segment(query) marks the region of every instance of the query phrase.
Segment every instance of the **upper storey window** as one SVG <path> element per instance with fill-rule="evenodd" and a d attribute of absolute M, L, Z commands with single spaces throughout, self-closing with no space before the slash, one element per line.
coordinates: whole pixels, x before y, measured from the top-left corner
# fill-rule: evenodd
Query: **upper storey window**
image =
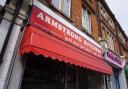
<path fill-rule="evenodd" d="M 91 33 L 91 14 L 84 6 L 82 9 L 82 24 L 83 30 L 88 31 L 86 32 Z"/>
<path fill-rule="evenodd" d="M 118 35 L 120 39 L 123 43 L 124 44 L 126 44 L 125 38 L 121 32 L 119 31 L 118 30 Z"/>
<path fill-rule="evenodd" d="M 52 4 L 55 8 L 59 10 L 65 15 L 69 17 L 70 17 L 70 13 L 71 5 L 71 0 L 52 0 Z"/>
<path fill-rule="evenodd" d="M 110 18 L 109 17 L 109 22 L 110 26 L 114 29 L 114 23 L 112 19 Z"/>
<path fill-rule="evenodd" d="M 107 44 L 108 48 L 117 53 L 118 53 L 118 48 L 117 44 L 118 44 L 114 36 L 108 31 L 106 27 L 102 25 L 102 36 L 107 42 Z"/>
<path fill-rule="evenodd" d="M 106 11 L 102 5 L 101 6 L 100 11 L 102 16 L 106 19 L 107 22 L 108 19 L 108 15 Z"/>

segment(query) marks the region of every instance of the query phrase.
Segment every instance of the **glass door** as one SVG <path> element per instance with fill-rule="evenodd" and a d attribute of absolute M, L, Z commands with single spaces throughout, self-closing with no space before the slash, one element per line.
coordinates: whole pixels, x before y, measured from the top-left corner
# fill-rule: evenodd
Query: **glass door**
<path fill-rule="evenodd" d="M 119 77 L 118 70 L 117 69 L 113 69 L 115 77 L 116 89 L 120 89 Z"/>

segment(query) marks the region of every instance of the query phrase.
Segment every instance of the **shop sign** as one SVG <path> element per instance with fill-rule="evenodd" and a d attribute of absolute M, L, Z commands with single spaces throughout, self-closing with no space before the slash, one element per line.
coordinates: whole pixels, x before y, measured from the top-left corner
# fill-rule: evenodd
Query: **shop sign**
<path fill-rule="evenodd" d="M 32 9 L 32 13 L 30 17 L 30 21 L 29 21 L 31 25 L 33 25 L 41 29 L 42 29 L 55 37 L 59 38 L 59 39 L 68 43 L 76 47 L 77 47 L 82 50 L 89 53 L 90 54 L 99 58 L 102 58 L 102 52 L 99 44 L 97 43 L 86 35 L 80 31 L 70 23 L 64 19 L 62 18 L 51 10 L 42 4 L 40 3 L 36 0 L 34 0 L 33 8 Z"/>
<path fill-rule="evenodd" d="M 105 55 L 105 60 L 111 64 L 112 64 L 113 67 L 122 68 L 123 68 L 123 66 L 122 59 L 111 51 L 109 50 L 108 49 Z"/>

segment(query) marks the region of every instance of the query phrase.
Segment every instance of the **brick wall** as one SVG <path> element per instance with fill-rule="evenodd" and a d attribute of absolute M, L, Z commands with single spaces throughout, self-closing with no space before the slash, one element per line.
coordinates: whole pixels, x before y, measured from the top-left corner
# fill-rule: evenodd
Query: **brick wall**
<path fill-rule="evenodd" d="M 82 0 L 76 0 L 74 1 L 72 0 L 71 7 L 71 18 L 76 27 L 81 30 L 82 28 Z M 95 37 L 93 38 L 97 41 L 99 37 L 99 35 L 98 37 L 99 31 L 97 19 L 94 11 L 95 10 L 96 10 L 96 2 L 95 1 L 97 0 L 90 0 L 93 2 L 90 4 L 88 4 L 87 6 L 88 9 L 88 6 L 89 5 L 94 9 L 94 10 L 91 10 L 90 10 L 92 14 L 91 17 L 91 24 L 92 26 L 91 25 L 92 29 L 92 38 Z"/>
<path fill-rule="evenodd" d="M 96 12 L 96 0 L 86 0 L 86 5 L 90 7 L 92 7 L 90 8 L 94 11 L 92 12 Z"/>
<path fill-rule="evenodd" d="M 92 29 L 92 34 L 95 40 L 98 41 L 99 35 L 99 33 L 98 22 L 96 17 L 93 13 L 91 17 Z"/>
<path fill-rule="evenodd" d="M 76 27 L 80 29 L 82 28 L 82 0 L 74 0 L 76 1 L 72 0 L 71 7 L 71 18 Z"/>

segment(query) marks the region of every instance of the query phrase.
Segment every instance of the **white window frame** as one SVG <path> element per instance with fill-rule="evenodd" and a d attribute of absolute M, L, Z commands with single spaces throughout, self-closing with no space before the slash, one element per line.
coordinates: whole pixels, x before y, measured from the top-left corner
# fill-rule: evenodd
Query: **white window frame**
<path fill-rule="evenodd" d="M 86 20 L 86 22 L 84 22 L 85 23 L 88 23 L 84 25 L 83 24 L 83 19 L 82 20 L 82 29 L 86 31 L 91 34 L 92 33 L 92 29 L 91 24 L 92 26 L 91 21 L 91 14 L 85 6 L 83 6 L 82 9 L 82 18 L 83 18 L 83 11 L 84 9 Z"/>
<path fill-rule="evenodd" d="M 68 9 L 69 12 L 68 12 L 68 15 L 66 15 L 66 13 L 62 10 L 61 6 L 62 6 L 62 4 L 64 5 L 64 3 L 62 3 L 62 0 L 59 0 L 59 7 L 58 8 L 54 4 L 53 2 L 54 0 L 52 0 L 52 5 L 57 9 L 62 12 L 63 14 L 66 15 L 67 17 L 70 17 L 71 14 L 71 0 L 69 0 L 69 8 Z M 64 1 L 64 0 L 63 0 Z"/>
<path fill-rule="evenodd" d="M 104 38 L 105 37 L 106 42 L 107 40 L 107 44 L 108 48 L 115 52 L 116 48 L 115 50 L 115 41 L 114 43 L 115 39 L 114 41 L 115 38 L 114 37 L 107 29 L 103 24 L 101 30 L 102 28 L 102 37 Z M 108 33 L 109 34 L 106 33 L 107 31 Z M 107 37 L 107 38 L 106 39 L 106 37 Z"/>

